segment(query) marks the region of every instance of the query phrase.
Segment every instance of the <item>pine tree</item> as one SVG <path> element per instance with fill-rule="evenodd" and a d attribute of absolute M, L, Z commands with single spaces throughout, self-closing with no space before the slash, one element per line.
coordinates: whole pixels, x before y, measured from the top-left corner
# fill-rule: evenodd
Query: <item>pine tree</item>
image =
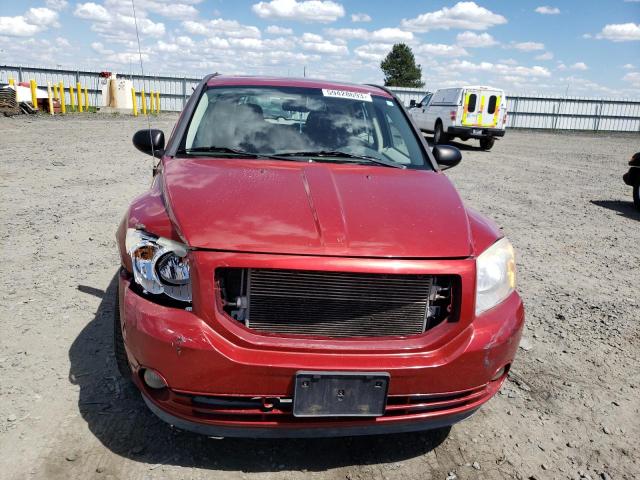
<path fill-rule="evenodd" d="M 414 87 L 419 88 L 425 86 L 421 79 L 422 73 L 420 65 L 416 65 L 414 55 L 410 47 L 403 43 L 394 44 L 392 49 L 386 57 L 381 63 L 381 68 L 385 76 L 385 86 Z"/>

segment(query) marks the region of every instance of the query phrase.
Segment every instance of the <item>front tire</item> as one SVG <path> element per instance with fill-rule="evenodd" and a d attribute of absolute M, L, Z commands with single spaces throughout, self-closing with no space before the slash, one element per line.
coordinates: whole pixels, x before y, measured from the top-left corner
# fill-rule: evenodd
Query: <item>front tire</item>
<path fill-rule="evenodd" d="M 493 137 L 489 137 L 485 138 L 481 138 L 480 141 L 480 145 L 481 149 L 487 151 L 491 149 L 494 146 L 495 140 Z"/>
<path fill-rule="evenodd" d="M 635 208 L 639 211 L 640 211 L 640 184 L 639 186 L 638 184 L 633 186 L 633 200 Z"/>
<path fill-rule="evenodd" d="M 124 379 L 129 380 L 131 379 L 131 369 L 128 360 L 123 340 L 119 306 L 119 291 L 116 287 L 114 304 L 113 323 L 114 330 L 113 343 L 114 352 L 117 368 L 120 374 Z"/>
<path fill-rule="evenodd" d="M 434 140 L 434 144 L 437 145 L 445 143 L 448 141 L 447 135 L 444 133 L 442 124 L 441 122 L 437 122 L 435 126 L 434 134 L 433 138 Z"/>

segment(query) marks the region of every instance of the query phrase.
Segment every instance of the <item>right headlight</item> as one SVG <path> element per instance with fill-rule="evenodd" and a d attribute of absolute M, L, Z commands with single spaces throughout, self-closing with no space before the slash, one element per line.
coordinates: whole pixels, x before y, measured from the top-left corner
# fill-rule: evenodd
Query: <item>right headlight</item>
<path fill-rule="evenodd" d="M 144 231 L 131 228 L 127 230 L 125 243 L 127 252 L 131 257 L 134 280 L 139 285 L 147 292 L 154 294 L 165 294 L 174 299 L 186 302 L 191 302 L 191 293 L 190 270 L 186 246 L 178 242 L 162 237 L 157 237 Z"/>
<path fill-rule="evenodd" d="M 506 238 L 502 238 L 477 257 L 476 264 L 476 273 L 477 277 L 476 286 L 476 306 L 475 311 L 476 315 L 493 307 L 504 300 L 516 287 L 516 275 L 514 251 L 512 245 Z"/>

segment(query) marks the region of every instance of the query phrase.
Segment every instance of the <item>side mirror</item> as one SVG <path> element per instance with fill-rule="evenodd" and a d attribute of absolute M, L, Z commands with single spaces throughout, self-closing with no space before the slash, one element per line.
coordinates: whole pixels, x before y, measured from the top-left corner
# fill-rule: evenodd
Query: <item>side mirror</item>
<path fill-rule="evenodd" d="M 417 104 L 415 99 L 411 99 L 410 102 L 409 107 L 412 108 L 416 106 L 416 104 Z"/>
<path fill-rule="evenodd" d="M 459 164 L 462 159 L 462 155 L 459 149 L 455 147 L 447 145 L 437 145 L 433 147 L 432 152 L 441 170 L 445 170 L 453 167 Z"/>
<path fill-rule="evenodd" d="M 145 130 L 140 130 L 135 133 L 132 140 L 135 147 L 142 152 L 160 158 L 164 152 L 165 142 L 164 134 L 161 130 L 155 129 L 143 129 Z"/>

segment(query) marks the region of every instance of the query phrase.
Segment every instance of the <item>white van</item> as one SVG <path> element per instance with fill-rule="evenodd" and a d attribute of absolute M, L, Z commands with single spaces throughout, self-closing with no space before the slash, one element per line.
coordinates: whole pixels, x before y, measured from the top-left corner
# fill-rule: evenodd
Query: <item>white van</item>
<path fill-rule="evenodd" d="M 429 93 L 418 103 L 412 100 L 409 111 L 418 127 L 423 131 L 434 133 L 434 144 L 445 143 L 449 140 L 457 137 L 463 140 L 471 138 L 478 138 L 482 149 L 487 150 L 491 149 L 496 137 L 504 136 L 507 116 L 506 103 L 506 97 L 503 90 L 485 86 L 468 86 L 466 87 L 440 89 L 433 93 Z"/>

